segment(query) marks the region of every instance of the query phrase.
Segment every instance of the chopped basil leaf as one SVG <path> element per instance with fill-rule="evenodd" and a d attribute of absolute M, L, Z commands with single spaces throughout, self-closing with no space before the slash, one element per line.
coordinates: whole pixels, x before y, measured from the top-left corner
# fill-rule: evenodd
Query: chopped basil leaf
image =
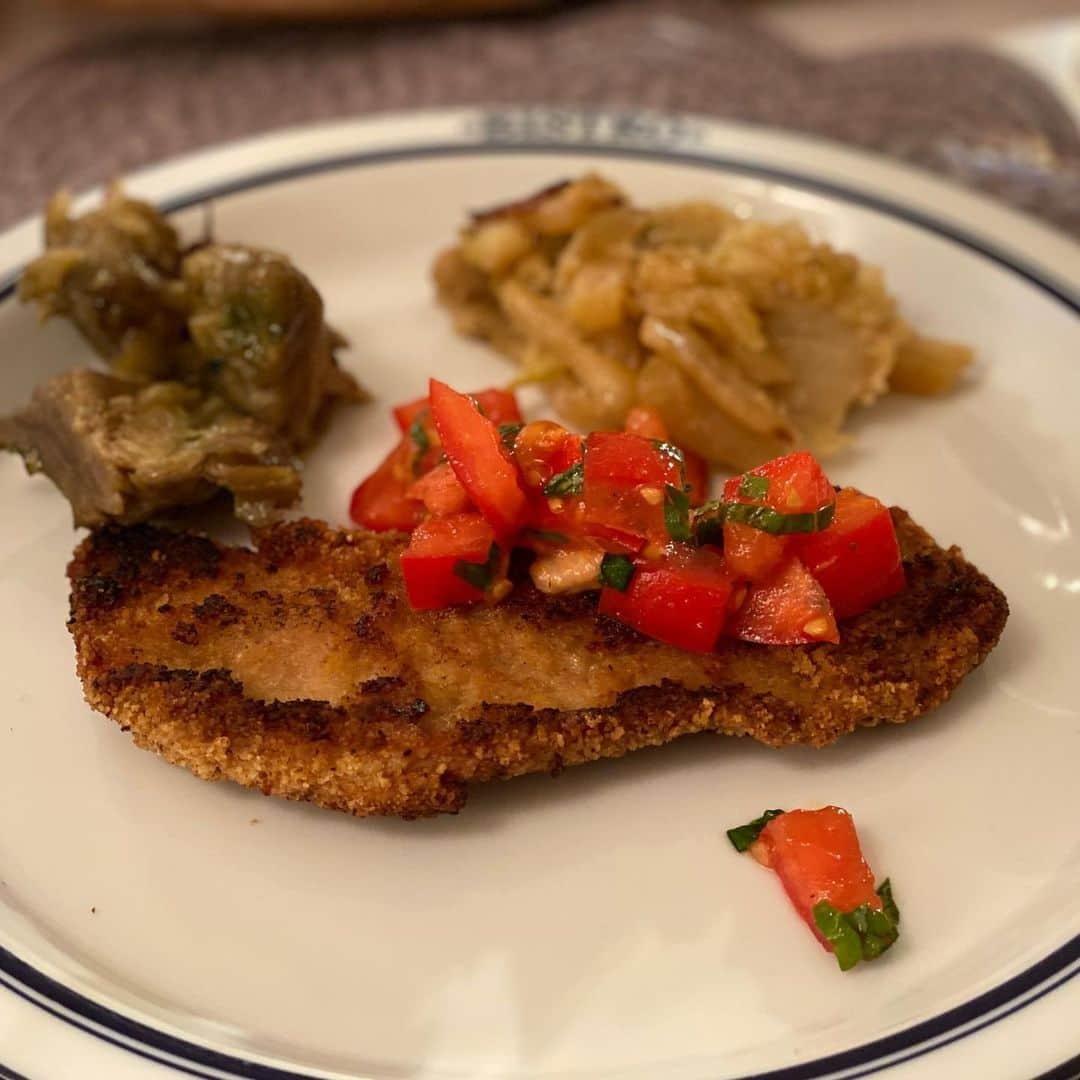
<path fill-rule="evenodd" d="M 553 476 L 544 487 L 544 495 L 550 497 L 560 497 L 581 494 L 583 487 L 583 463 L 579 462 L 566 470 Z"/>
<path fill-rule="evenodd" d="M 762 499 L 767 496 L 769 488 L 769 480 L 764 477 L 746 474 L 743 478 L 738 490 L 740 496 L 756 499 Z"/>
<path fill-rule="evenodd" d="M 695 512 L 693 521 L 694 539 L 698 546 L 708 544 L 723 547 L 723 537 L 724 508 L 722 503 L 711 501 L 698 508 Z"/>
<path fill-rule="evenodd" d="M 898 938 L 899 913 L 891 896 L 891 889 L 887 879 L 878 890 L 884 905 L 881 911 L 865 903 L 848 913 L 840 912 L 835 906 L 825 901 L 818 902 L 813 909 L 814 922 L 821 934 L 830 944 L 841 970 L 849 970 L 862 960 L 874 960 L 887 950 Z"/>
<path fill-rule="evenodd" d="M 723 505 L 724 520 L 743 523 L 773 535 L 783 535 L 809 533 L 824 530 L 831 522 L 835 512 L 835 503 L 829 503 L 813 512 L 789 514 L 778 512 L 769 507 L 742 503 L 727 503 Z"/>
<path fill-rule="evenodd" d="M 625 592 L 628 587 L 634 572 L 633 561 L 625 555 L 613 554 L 605 554 L 601 562 L 600 577 L 602 584 L 621 592 Z"/>
<path fill-rule="evenodd" d="M 499 425 L 498 430 L 501 442 L 507 450 L 513 452 L 517 435 L 522 429 L 524 425 L 521 423 L 508 423 Z"/>
<path fill-rule="evenodd" d="M 497 544 L 493 543 L 490 547 L 488 557 L 485 563 L 477 563 L 461 560 L 456 562 L 453 569 L 454 574 L 478 590 L 483 592 L 490 588 L 498 571 L 501 553 Z"/>
<path fill-rule="evenodd" d="M 877 887 L 876 891 L 883 903 L 883 912 L 891 919 L 893 923 L 898 925 L 900 921 L 900 914 L 892 894 L 891 881 L 887 878 Z"/>
<path fill-rule="evenodd" d="M 569 542 L 569 536 L 558 531 L 541 529 L 527 529 L 525 534 L 540 540 L 556 544 L 564 544 Z"/>
<path fill-rule="evenodd" d="M 815 924 L 822 935 L 830 945 L 841 970 L 847 971 L 857 965 L 862 958 L 862 944 L 858 931 L 837 908 L 825 901 L 821 901 L 813 907 L 813 915 Z"/>
<path fill-rule="evenodd" d="M 686 492 L 668 483 L 665 487 L 664 504 L 664 520 L 669 536 L 676 541 L 689 541 L 691 537 L 689 514 L 689 500 Z"/>
<path fill-rule="evenodd" d="M 762 830 L 768 822 L 786 812 L 778 809 L 766 810 L 760 817 L 744 825 L 728 830 L 727 835 L 730 841 L 737 851 L 741 853 L 747 851 L 752 844 L 757 840 Z"/>

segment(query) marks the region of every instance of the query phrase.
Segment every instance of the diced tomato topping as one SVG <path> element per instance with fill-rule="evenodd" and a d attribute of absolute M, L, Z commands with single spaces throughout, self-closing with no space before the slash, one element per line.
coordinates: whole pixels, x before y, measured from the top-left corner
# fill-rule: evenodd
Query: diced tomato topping
<path fill-rule="evenodd" d="M 476 401 L 482 411 L 494 424 L 517 423 L 522 419 L 516 398 L 513 392 L 492 388 L 469 395 Z M 402 433 L 407 433 L 411 425 L 421 412 L 430 406 L 430 399 L 426 396 L 395 407 L 392 411 L 395 420 Z"/>
<path fill-rule="evenodd" d="M 433 516 L 446 516 L 463 512 L 470 507 L 468 495 L 448 463 L 444 462 L 423 475 L 408 488 L 406 493 L 407 497 L 420 500 Z"/>
<path fill-rule="evenodd" d="M 584 440 L 555 423 L 540 420 L 523 426 L 514 394 L 494 388 L 468 396 L 433 378 L 428 396 L 393 409 L 403 440 L 354 493 L 349 511 L 357 523 L 376 530 L 415 530 L 402 562 L 413 607 L 436 607 L 473 601 L 491 584 L 497 568 L 488 561 L 493 542 L 504 565 L 514 544 L 549 552 L 583 545 L 637 557 L 627 591 L 603 588 L 599 609 L 660 640 L 692 651 L 711 651 L 721 633 L 764 644 L 783 645 L 838 641 L 835 615 L 852 616 L 903 587 L 903 569 L 889 511 L 877 501 L 847 488 L 837 496 L 814 457 L 805 451 L 776 459 L 724 484 L 724 500 L 768 508 L 749 513 L 757 527 L 732 519 L 723 524 L 724 552 L 693 542 L 688 508 L 705 500 L 709 477 L 705 459 L 669 445 L 667 426 L 655 408 L 638 405 L 627 414 L 624 432 L 595 432 Z M 815 533 L 790 532 L 829 520 L 817 512 L 836 503 L 830 526 Z M 777 520 L 776 515 L 808 515 L 804 520 Z M 504 580 L 496 584 L 500 595 L 511 586 Z"/>
<path fill-rule="evenodd" d="M 728 629 L 732 635 L 747 641 L 773 645 L 787 645 L 826 641 L 837 644 L 839 637 L 834 616 L 824 591 L 797 558 L 790 558 L 765 582 L 750 588 L 745 600 L 733 616 Z"/>
<path fill-rule="evenodd" d="M 903 590 L 905 581 L 898 541 L 890 512 L 882 502 L 848 487 L 837 494 L 835 515 L 828 528 L 822 531 L 793 538 L 794 550 L 825 591 L 838 618 L 846 618 L 858 615 L 880 601 Z"/>
<path fill-rule="evenodd" d="M 513 455 L 527 487 L 541 491 L 553 477 L 571 467 L 582 460 L 582 439 L 556 423 L 544 420 L 527 423 L 515 437 Z"/>
<path fill-rule="evenodd" d="M 818 810 L 794 810 L 773 818 L 762 830 L 750 851 L 756 858 L 777 873 L 789 897 L 799 913 L 826 947 L 813 916 L 814 905 L 825 900 L 842 912 L 849 913 L 864 904 L 879 910 L 883 903 L 875 890 L 873 875 L 863 856 L 852 816 L 842 809 L 832 805 Z"/>
<path fill-rule="evenodd" d="M 652 406 L 639 404 L 630 409 L 624 423 L 624 432 L 635 434 L 651 440 L 668 441 L 669 437 L 668 429 L 658 411 Z"/>
<path fill-rule="evenodd" d="M 527 520 L 528 504 L 518 478 L 518 470 L 502 444 L 496 424 L 479 412 L 473 400 L 432 378 L 430 388 L 433 420 L 450 464 L 469 496 L 500 537 L 511 538 Z"/>
<path fill-rule="evenodd" d="M 768 462 L 741 476 L 731 478 L 724 484 L 724 501 L 734 501 L 768 506 L 780 513 L 788 514 L 813 512 L 834 501 L 835 491 L 814 456 L 807 451 L 800 451 Z M 746 477 L 762 478 L 769 482 L 767 492 L 759 497 L 739 493 Z"/>
<path fill-rule="evenodd" d="M 407 495 L 407 488 L 412 484 L 412 446 L 406 437 L 397 446 L 368 478 L 355 489 L 350 502 L 350 516 L 355 523 L 374 531 L 402 530 L 409 531 L 422 520 L 424 508 L 422 502 Z"/>
<path fill-rule="evenodd" d="M 725 522 L 723 529 L 724 555 L 729 569 L 734 577 L 754 583 L 761 583 L 767 580 L 785 559 L 787 551 L 787 537 L 775 536 L 753 527 L 739 522 Z"/>
<path fill-rule="evenodd" d="M 400 560 L 410 607 L 416 610 L 436 609 L 479 601 L 484 598 L 484 591 L 469 582 L 460 572 L 459 564 L 476 564 L 479 568 L 487 565 L 496 538 L 493 529 L 483 516 L 477 513 L 464 513 L 442 518 L 432 518 L 416 526 Z"/>
<path fill-rule="evenodd" d="M 682 493 L 683 475 L 681 463 L 651 440 L 638 435 L 623 433 L 592 433 L 586 440 L 584 462 L 585 521 L 588 533 L 616 551 L 636 553 L 649 541 L 665 543 L 668 539 L 664 510 L 666 488 L 672 486 Z"/>
<path fill-rule="evenodd" d="M 601 591 L 599 612 L 617 619 L 644 634 L 671 645 L 692 651 L 706 653 L 712 651 L 722 631 L 733 586 L 721 556 L 708 549 L 685 549 L 670 551 L 664 559 L 654 562 L 638 561 L 627 591 L 623 592 L 607 587 Z"/>

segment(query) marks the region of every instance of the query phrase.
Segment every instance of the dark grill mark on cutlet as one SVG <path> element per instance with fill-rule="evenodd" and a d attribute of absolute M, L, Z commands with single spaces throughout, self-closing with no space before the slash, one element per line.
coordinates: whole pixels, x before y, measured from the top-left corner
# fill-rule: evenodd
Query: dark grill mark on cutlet
<path fill-rule="evenodd" d="M 72 587 L 71 604 L 73 613 L 76 608 L 84 609 L 84 614 L 92 614 L 111 610 L 121 602 L 124 596 L 124 588 L 120 582 L 114 578 L 95 574 L 75 581 Z"/>
<path fill-rule="evenodd" d="M 386 562 L 380 562 L 373 565 L 366 570 L 364 574 L 364 581 L 368 586 L 373 588 L 382 584 L 386 579 L 389 573 L 389 568 Z"/>
<path fill-rule="evenodd" d="M 639 647 L 651 640 L 632 628 L 610 617 L 597 614 L 595 618 L 596 637 L 586 646 L 592 651 L 616 651 L 623 648 Z"/>
<path fill-rule="evenodd" d="M 201 603 L 194 606 L 192 610 L 193 617 L 196 621 L 214 624 L 220 628 L 224 628 L 233 625 L 242 619 L 246 613 L 243 609 L 230 602 L 226 597 L 219 593 L 211 593 Z"/>
<path fill-rule="evenodd" d="M 380 676 L 363 681 L 359 687 L 361 695 L 378 695 L 406 686 L 405 681 L 398 676 L 391 676 Z"/>
<path fill-rule="evenodd" d="M 416 698 L 404 704 L 387 706 L 387 711 L 392 715 L 408 721 L 417 721 L 429 711 L 429 705 L 421 698 Z"/>
<path fill-rule="evenodd" d="M 197 645 L 199 641 L 199 633 L 197 628 L 193 623 L 186 621 L 178 621 L 171 631 L 170 636 L 176 641 L 189 646 Z"/>
<path fill-rule="evenodd" d="M 336 617 L 338 604 L 338 594 L 336 589 L 325 587 L 314 587 L 305 591 L 304 595 L 311 597 L 315 604 L 319 607 L 326 619 L 332 620 Z"/>

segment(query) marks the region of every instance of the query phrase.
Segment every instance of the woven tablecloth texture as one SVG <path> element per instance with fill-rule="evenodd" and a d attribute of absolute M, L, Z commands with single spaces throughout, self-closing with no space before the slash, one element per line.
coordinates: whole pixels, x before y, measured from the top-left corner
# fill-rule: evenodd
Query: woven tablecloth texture
<path fill-rule="evenodd" d="M 799 52 L 754 24 L 745 7 L 716 0 L 620 1 L 567 6 L 548 13 L 444 23 L 311 26 L 231 26 L 208 30 L 116 36 L 49 57 L 0 84 L 0 227 L 38 208 L 47 194 L 62 184 L 77 190 L 182 152 L 288 125 L 424 106 L 464 104 L 610 104 L 690 111 L 824 135 L 913 162 L 979 187 L 1080 236 L 1080 134 L 1066 110 L 1037 78 L 999 55 L 959 46 L 894 49 L 823 62 Z"/>

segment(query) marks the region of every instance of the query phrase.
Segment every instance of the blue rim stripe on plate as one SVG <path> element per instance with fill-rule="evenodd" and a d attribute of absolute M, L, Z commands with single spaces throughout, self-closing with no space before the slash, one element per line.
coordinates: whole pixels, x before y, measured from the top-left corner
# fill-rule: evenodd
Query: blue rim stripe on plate
<path fill-rule="evenodd" d="M 360 151 L 266 171 L 191 192 L 162 203 L 164 211 L 175 212 L 206 201 L 335 170 L 426 158 L 499 154 L 565 154 L 578 152 L 591 156 L 662 161 L 768 179 L 863 206 L 946 239 L 997 264 L 1052 297 L 1074 313 L 1080 313 L 1080 297 L 976 235 L 889 200 L 791 170 L 763 166 L 733 158 L 663 148 L 543 142 L 481 143 L 423 144 L 395 150 Z M 853 1080 L 911 1060 L 959 1040 L 1017 1012 L 1080 974 L 1080 939 L 1078 935 L 1024 971 L 971 1000 L 895 1034 L 802 1064 L 744 1076 L 740 1080 Z M 242 1078 L 249 1080 L 309 1080 L 317 1074 L 264 1065 L 171 1036 L 93 1001 L 41 972 L 6 949 L 0 948 L 0 984 L 53 1016 L 93 1036 L 149 1060 L 207 1080 Z M 20 270 L 0 282 L 0 302 L 14 293 Z M 1041 1080 L 1066 1080 L 1076 1059 L 1046 1074 Z"/>

